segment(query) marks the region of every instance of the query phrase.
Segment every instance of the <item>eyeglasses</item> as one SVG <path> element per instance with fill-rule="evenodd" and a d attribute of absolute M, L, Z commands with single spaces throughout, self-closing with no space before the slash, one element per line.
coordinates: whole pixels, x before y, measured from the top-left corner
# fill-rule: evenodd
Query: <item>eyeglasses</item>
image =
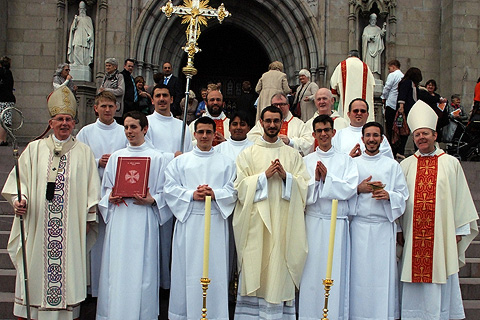
<path fill-rule="evenodd" d="M 367 111 L 366 109 L 355 109 L 351 111 L 356 114 L 356 113 L 360 113 L 364 114 L 368 112 Z"/>
<path fill-rule="evenodd" d="M 288 103 L 272 103 L 272 106 L 276 107 L 280 107 L 288 105 Z"/>
<path fill-rule="evenodd" d="M 70 71 L 70 69 L 63 69 L 66 71 Z"/>
<path fill-rule="evenodd" d="M 269 124 L 273 123 L 275 124 L 279 124 L 282 120 L 277 118 L 275 119 L 267 119 L 263 120 L 264 123 Z"/>
<path fill-rule="evenodd" d="M 315 132 L 321 134 L 323 132 L 328 133 L 333 130 L 331 129 L 333 128 L 327 127 L 329 128 L 323 128 L 315 129 Z"/>
<path fill-rule="evenodd" d="M 210 135 L 214 133 L 212 130 L 200 130 L 196 131 L 196 133 L 201 135 L 205 134 Z"/>

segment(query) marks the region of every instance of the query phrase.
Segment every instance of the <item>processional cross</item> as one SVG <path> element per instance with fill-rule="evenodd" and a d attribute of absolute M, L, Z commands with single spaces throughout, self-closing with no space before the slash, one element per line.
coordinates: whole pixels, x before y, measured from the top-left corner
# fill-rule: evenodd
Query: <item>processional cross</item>
<path fill-rule="evenodd" d="M 188 55 L 188 59 L 187 66 L 181 69 L 187 78 L 185 96 L 185 103 L 181 141 L 181 151 L 184 151 L 185 128 L 187 115 L 187 109 L 189 94 L 190 81 L 197 72 L 193 65 L 194 55 L 202 50 L 198 46 L 197 41 L 201 33 L 200 30 L 200 25 L 207 26 L 207 20 L 216 16 L 220 24 L 222 23 L 225 18 L 232 15 L 225 9 L 223 2 L 216 10 L 208 5 L 209 0 L 184 0 L 184 6 L 173 6 L 172 1 L 170 0 L 162 8 L 162 10 L 168 19 L 174 14 L 176 14 L 182 18 L 182 24 L 188 24 L 186 32 L 187 41 L 185 47 L 181 47 Z"/>

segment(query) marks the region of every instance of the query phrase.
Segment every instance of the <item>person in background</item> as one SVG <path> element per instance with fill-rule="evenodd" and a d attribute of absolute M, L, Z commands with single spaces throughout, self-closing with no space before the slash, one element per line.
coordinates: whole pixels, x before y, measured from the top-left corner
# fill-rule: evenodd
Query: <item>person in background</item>
<path fill-rule="evenodd" d="M 143 77 L 142 76 L 138 76 L 134 79 L 138 94 L 138 102 L 139 110 L 143 113 L 147 115 L 152 114 L 153 110 L 152 98 L 150 94 L 146 91 L 145 86 L 145 81 Z"/>
<path fill-rule="evenodd" d="M 0 113 L 7 108 L 15 106 L 16 99 L 13 93 L 14 89 L 14 81 L 12 72 L 10 70 L 11 59 L 7 56 L 3 56 L 0 60 Z M 1 125 L 0 127 L 0 146 L 8 146 L 7 138 L 7 134 Z M 11 112 L 7 111 L 1 121 L 5 121 L 6 126 L 11 126 L 12 122 L 12 117 Z"/>
<path fill-rule="evenodd" d="M 71 75 L 70 74 L 70 68 L 69 64 L 65 63 L 62 63 L 58 65 L 53 77 L 53 88 L 54 90 L 59 88 L 60 86 L 65 85 L 75 94 L 77 90 L 77 86 L 73 83 L 73 79 Z"/>

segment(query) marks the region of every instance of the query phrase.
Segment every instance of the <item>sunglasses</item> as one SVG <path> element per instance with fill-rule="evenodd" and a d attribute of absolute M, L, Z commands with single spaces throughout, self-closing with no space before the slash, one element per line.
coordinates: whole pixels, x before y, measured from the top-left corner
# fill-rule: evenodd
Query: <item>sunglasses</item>
<path fill-rule="evenodd" d="M 367 111 L 366 109 L 355 109 L 351 111 L 356 114 L 356 113 L 360 113 L 364 114 L 368 112 Z"/>
<path fill-rule="evenodd" d="M 333 129 L 331 128 L 322 128 L 324 129 L 318 128 L 320 129 L 315 129 L 315 132 L 321 134 L 323 132 L 327 133 L 331 131 Z"/>

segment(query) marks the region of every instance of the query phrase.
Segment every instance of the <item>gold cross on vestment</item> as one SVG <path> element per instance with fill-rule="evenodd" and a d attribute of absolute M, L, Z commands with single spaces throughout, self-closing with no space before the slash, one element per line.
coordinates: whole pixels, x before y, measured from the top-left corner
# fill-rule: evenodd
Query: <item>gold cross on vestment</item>
<path fill-rule="evenodd" d="M 189 24 L 186 31 L 187 41 L 186 46 L 182 48 L 188 55 L 188 59 L 187 68 L 193 68 L 193 59 L 195 54 L 200 51 L 197 41 L 200 35 L 200 26 L 202 25 L 207 26 L 207 20 L 215 16 L 221 24 L 225 18 L 232 15 L 225 9 L 223 2 L 216 10 L 208 5 L 209 0 L 184 0 L 184 6 L 173 6 L 172 1 L 169 0 L 166 5 L 162 7 L 162 12 L 164 12 L 168 19 L 174 14 L 176 14 L 182 18 L 182 24 Z"/>
<path fill-rule="evenodd" d="M 420 273 L 414 273 L 413 276 L 416 277 L 420 277 L 420 282 L 431 282 L 430 277 L 431 279 L 431 273 L 427 272 L 425 272 L 424 267 L 420 267 Z"/>
<path fill-rule="evenodd" d="M 431 160 L 427 159 L 424 166 L 420 166 L 419 170 L 425 170 L 425 175 L 428 175 L 428 171 L 434 169 L 435 167 L 435 165 L 430 165 Z"/>
<path fill-rule="evenodd" d="M 423 193 L 422 196 L 423 194 L 423 199 L 419 199 L 415 201 L 418 203 L 423 204 L 423 206 L 422 210 L 426 210 L 426 205 L 429 204 L 433 204 L 434 202 L 434 200 L 433 199 L 429 200 L 427 200 L 427 193 Z"/>
<path fill-rule="evenodd" d="M 425 234 L 425 230 L 422 230 L 422 236 L 415 236 L 415 240 L 420 240 L 421 242 L 421 246 L 424 247 L 425 247 L 425 241 L 429 241 L 433 239 L 433 237 L 431 236 L 426 236 Z"/>

